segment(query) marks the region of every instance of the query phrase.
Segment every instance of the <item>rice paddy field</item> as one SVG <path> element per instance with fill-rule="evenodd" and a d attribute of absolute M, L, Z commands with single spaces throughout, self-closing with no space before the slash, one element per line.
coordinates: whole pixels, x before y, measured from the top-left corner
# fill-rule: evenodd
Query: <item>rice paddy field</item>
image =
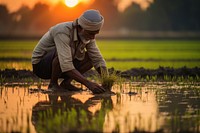
<path fill-rule="evenodd" d="M 142 41 L 120 40 L 98 40 L 97 43 L 100 50 L 107 63 L 108 68 L 113 67 L 118 70 L 127 70 L 131 68 L 139 68 L 141 67 L 153 69 L 160 67 L 158 66 L 168 67 L 172 67 L 177 68 L 185 66 L 190 68 L 195 67 L 200 67 L 200 41 L 195 41 L 165 40 L 148 40 Z M 32 51 L 37 43 L 37 41 L 0 41 L 0 69 L 11 68 L 22 69 L 26 69 L 31 70 L 31 63 L 30 63 Z"/>
<path fill-rule="evenodd" d="M 73 81 L 72 84 L 83 89 L 82 91 L 72 92 L 74 91 L 54 91 L 48 90 L 48 80 L 35 80 L 30 77 L 20 80 L 16 80 L 15 77 L 8 73 L 12 77 L 5 77 L 0 74 L 0 132 L 46 133 L 81 132 L 104 132 L 108 133 L 112 132 L 159 133 L 172 133 L 189 132 L 200 133 L 200 75 L 197 74 L 193 77 L 186 77 L 182 76 L 176 77 L 164 76 L 164 80 L 158 80 L 158 76 L 153 76 L 125 78 L 116 75 L 116 79 L 111 89 L 112 93 L 94 94 L 81 84 Z M 107 63 L 108 68 L 115 68 L 116 70 L 125 71 L 133 68 L 156 69 L 160 67 L 180 68 L 184 66 L 188 68 L 200 68 L 200 41 L 170 40 L 98 40 L 97 43 L 100 50 Z M 25 69 L 31 72 L 31 58 L 32 52 L 38 41 L 0 41 L 0 69 L 2 73 L 8 69 L 14 69 L 17 71 Z M 98 77 L 89 80 L 100 84 Z"/>

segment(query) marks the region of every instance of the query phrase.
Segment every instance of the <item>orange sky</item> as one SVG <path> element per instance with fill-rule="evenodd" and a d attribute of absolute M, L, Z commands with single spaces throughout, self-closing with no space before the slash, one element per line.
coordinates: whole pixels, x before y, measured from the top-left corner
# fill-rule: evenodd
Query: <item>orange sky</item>
<path fill-rule="evenodd" d="M 0 0 L 0 4 L 4 4 L 8 6 L 6 7 L 8 7 L 10 12 L 12 12 L 18 10 L 23 4 L 29 6 L 31 9 L 35 4 L 35 3 L 39 2 L 44 3 L 51 4 L 49 5 L 54 5 L 59 2 L 63 2 L 66 0 L 17 0 L 17 2 L 13 0 Z M 86 4 L 88 4 L 92 3 L 93 0 L 79 0 L 79 2 Z"/>
<path fill-rule="evenodd" d="M 61 1 L 64 2 L 64 0 L 17 0 L 17 2 L 14 0 L 0 0 L 0 4 L 6 4 L 9 9 L 10 13 L 11 12 L 18 10 L 21 6 L 22 4 L 27 5 L 31 8 L 33 7 L 35 3 L 39 2 L 46 3 L 54 5 L 56 3 Z M 118 4 L 118 8 L 121 12 L 122 11 L 127 7 L 134 1 L 137 3 L 138 3 L 142 6 L 140 7 L 146 8 L 148 6 L 148 2 L 152 2 L 154 0 L 116 0 L 116 1 Z M 94 0 L 78 0 L 81 1 L 82 3 L 89 4 Z"/>
<path fill-rule="evenodd" d="M 134 2 L 138 4 L 143 8 L 141 9 L 146 9 L 149 5 L 149 4 L 153 2 L 153 0 L 117 0 L 118 2 L 118 10 L 120 11 L 124 11 L 126 8 L 127 7 L 133 3 L 131 2 Z"/>

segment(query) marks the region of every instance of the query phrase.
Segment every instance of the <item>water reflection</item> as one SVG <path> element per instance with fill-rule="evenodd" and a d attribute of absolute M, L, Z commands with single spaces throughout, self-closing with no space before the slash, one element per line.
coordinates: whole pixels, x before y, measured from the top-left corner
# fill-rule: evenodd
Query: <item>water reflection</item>
<path fill-rule="evenodd" d="M 74 94 L 69 92 L 65 94 L 64 93 L 50 94 L 48 95 L 49 99 L 49 101 L 41 101 L 36 104 L 33 108 L 32 117 L 32 121 L 38 132 L 45 132 L 49 130 L 57 132 L 59 131 L 64 132 L 81 131 L 83 130 L 88 131 L 92 131 L 94 130 L 90 128 L 94 125 L 96 129 L 94 131 L 97 131 L 102 132 L 103 130 L 103 125 L 106 113 L 113 108 L 112 99 L 111 101 L 111 96 L 93 95 L 87 93 L 89 92 L 83 92 Z M 49 124 L 49 118 L 45 119 L 44 117 L 39 117 L 43 114 L 48 115 L 45 117 L 55 117 L 57 114 L 59 120 L 65 122 L 61 125 L 65 126 L 60 129 L 56 129 L 55 126 L 46 126 L 42 124 L 46 123 Z M 60 118 L 64 116 L 65 120 L 60 120 L 63 118 Z M 49 110 L 53 114 L 48 114 Z M 75 124 L 71 125 L 72 120 Z M 81 121 L 88 122 L 86 123 L 81 123 Z M 73 112 L 72 110 L 76 111 L 74 112 L 75 116 L 74 117 Z M 56 122 L 52 122 L 56 125 L 58 123 Z M 42 123 L 41 124 L 41 120 L 46 122 Z M 60 114 L 57 112 L 61 111 L 62 113 Z M 67 113 L 66 116 L 65 118 L 64 113 Z M 85 113 L 85 116 L 83 116 L 83 113 Z M 93 120 L 95 119 L 99 120 L 97 121 Z M 94 122 L 99 122 L 97 123 L 92 123 Z"/>
<path fill-rule="evenodd" d="M 52 131 L 59 132 L 78 131 L 119 132 L 132 132 L 136 131 L 157 132 L 179 132 L 184 131 L 199 132 L 200 126 L 200 89 L 188 88 L 182 86 L 176 87 L 176 89 L 167 88 L 166 84 L 144 84 L 138 88 L 135 83 L 130 85 L 124 83 L 120 88 L 117 84 L 113 87 L 113 91 L 117 93 L 116 95 L 93 95 L 89 92 L 85 91 L 81 92 L 62 92 L 50 94 L 45 94 L 40 91 L 35 91 L 35 93 L 29 92 L 33 88 L 38 88 L 35 86 L 0 86 L 0 132 L 9 132 L 13 131 L 24 132 L 30 131 L 31 132 L 43 132 Z M 46 86 L 42 86 L 42 88 L 47 88 Z"/>
<path fill-rule="evenodd" d="M 160 107 L 159 108 L 160 112 L 167 112 L 171 114 L 174 114 L 178 109 L 178 112 L 182 115 L 190 109 L 191 111 L 191 109 L 195 110 L 196 109 L 200 109 L 200 90 L 196 89 L 191 89 L 185 88 L 187 89 L 163 89 L 159 91 L 158 91 L 157 95 L 157 99 L 159 103 Z"/>
<path fill-rule="evenodd" d="M 159 108 L 160 114 L 161 115 L 165 116 L 165 121 L 166 123 L 164 127 L 165 128 L 167 132 L 199 132 L 200 130 L 200 90 L 195 88 L 184 88 L 180 89 L 162 89 L 158 91 L 157 90 L 157 95 L 156 97 L 159 104 Z"/>
<path fill-rule="evenodd" d="M 158 131 L 160 126 L 162 125 L 162 119 L 159 119 L 158 114 L 158 106 L 155 97 L 155 92 L 151 90 L 148 90 L 144 87 L 139 90 L 137 89 L 133 89 L 130 91 L 135 92 L 134 95 L 130 95 L 130 93 L 124 93 L 118 96 L 116 100 L 117 101 L 114 106 L 113 110 L 109 112 L 107 116 L 109 118 L 108 119 L 105 123 L 105 127 L 104 131 L 109 132 L 115 131 L 116 130 L 120 132 L 140 131 L 144 131 L 153 132 Z"/>
<path fill-rule="evenodd" d="M 0 96 L 0 132 L 27 132 L 27 130 L 31 132 L 35 132 L 35 129 L 32 124 L 30 119 L 32 114 L 31 115 L 32 106 L 36 103 L 41 100 L 47 100 L 47 96 L 40 93 L 30 94 L 29 91 L 29 87 L 23 86 L 14 86 L 10 85 L 12 86 L 0 86 L 1 93 Z"/>
<path fill-rule="evenodd" d="M 92 95 L 87 92 L 78 93 L 74 94 L 51 94 L 49 96 L 49 101 L 40 101 L 33 107 L 32 120 L 35 126 L 37 131 L 49 131 L 46 129 L 57 130 L 52 127 L 46 127 L 42 129 L 40 128 L 45 125 L 43 123 L 38 125 L 39 121 L 45 121 L 44 118 L 48 113 L 52 111 L 52 115 L 47 115 L 50 119 L 52 116 L 58 115 L 59 110 L 63 112 L 68 114 L 73 113 L 69 110 L 75 109 L 76 113 L 78 117 L 74 117 L 77 125 L 74 127 L 69 127 L 70 123 L 66 120 L 64 125 L 66 126 L 60 130 L 63 132 L 67 132 L 77 130 L 77 126 L 82 131 L 90 131 L 107 132 L 111 132 L 115 131 L 120 132 L 128 132 L 136 130 L 143 131 L 149 131 L 153 132 L 158 130 L 161 125 L 160 121 L 162 120 L 158 118 L 158 106 L 155 97 L 155 93 L 149 89 L 148 93 L 145 88 L 139 91 L 137 90 L 131 90 L 133 91 L 137 91 L 134 96 L 126 93 L 119 94 L 114 96 L 106 95 Z M 87 117 L 87 121 L 86 125 L 92 125 L 91 126 L 85 126 L 88 128 L 83 128 L 85 125 L 81 125 L 80 121 L 82 120 L 81 113 L 85 112 Z M 43 114 L 43 117 L 38 118 L 39 114 Z M 70 115 L 64 119 L 69 119 Z M 119 90 L 115 90 L 116 93 Z M 96 126 L 97 124 L 102 126 Z M 95 127 L 94 130 L 92 127 Z M 49 119 L 47 119 L 46 123 Z M 96 122 L 98 123 L 91 123 Z"/>

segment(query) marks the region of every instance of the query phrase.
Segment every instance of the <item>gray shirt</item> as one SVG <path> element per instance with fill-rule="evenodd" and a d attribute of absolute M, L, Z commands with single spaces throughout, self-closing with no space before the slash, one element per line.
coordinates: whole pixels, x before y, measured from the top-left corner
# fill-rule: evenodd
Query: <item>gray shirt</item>
<path fill-rule="evenodd" d="M 101 66 L 105 67 L 106 65 L 105 61 L 102 56 L 96 44 L 96 40 L 95 39 L 91 40 L 86 44 L 85 44 L 79 40 L 77 34 L 77 30 L 74 28 L 73 30 L 72 22 L 65 22 L 56 25 L 50 28 L 50 30 L 46 33 L 45 33 L 36 46 L 33 52 L 32 57 L 32 64 L 36 64 L 39 63 L 43 56 L 48 52 L 55 48 L 56 48 L 60 65 L 62 72 L 65 72 L 76 68 L 74 67 L 73 63 L 73 59 L 83 60 L 85 56 L 85 54 L 86 50 L 92 62 L 94 67 L 97 68 Z"/>

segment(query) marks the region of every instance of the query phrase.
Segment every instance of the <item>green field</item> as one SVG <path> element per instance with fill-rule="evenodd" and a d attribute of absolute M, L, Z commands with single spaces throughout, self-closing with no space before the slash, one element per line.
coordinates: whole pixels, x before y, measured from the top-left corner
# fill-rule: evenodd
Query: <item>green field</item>
<path fill-rule="evenodd" d="M 190 67 L 200 66 L 200 41 L 191 41 L 169 40 L 149 40 L 141 41 L 143 40 L 138 41 L 128 40 L 98 40 L 97 43 L 100 50 L 103 56 L 107 62 L 108 68 L 113 67 L 120 70 L 126 70 L 134 67 L 135 68 L 141 67 L 154 69 L 160 66 L 168 67 L 173 67 L 177 68 L 185 66 Z M 32 51 L 37 43 L 37 41 L 0 41 L 0 69 L 10 68 L 23 69 L 31 69 L 31 62 L 30 62 Z M 27 61 L 14 61 L 10 60 L 9 62 L 4 60 L 8 58 L 20 58 L 27 59 Z"/>

